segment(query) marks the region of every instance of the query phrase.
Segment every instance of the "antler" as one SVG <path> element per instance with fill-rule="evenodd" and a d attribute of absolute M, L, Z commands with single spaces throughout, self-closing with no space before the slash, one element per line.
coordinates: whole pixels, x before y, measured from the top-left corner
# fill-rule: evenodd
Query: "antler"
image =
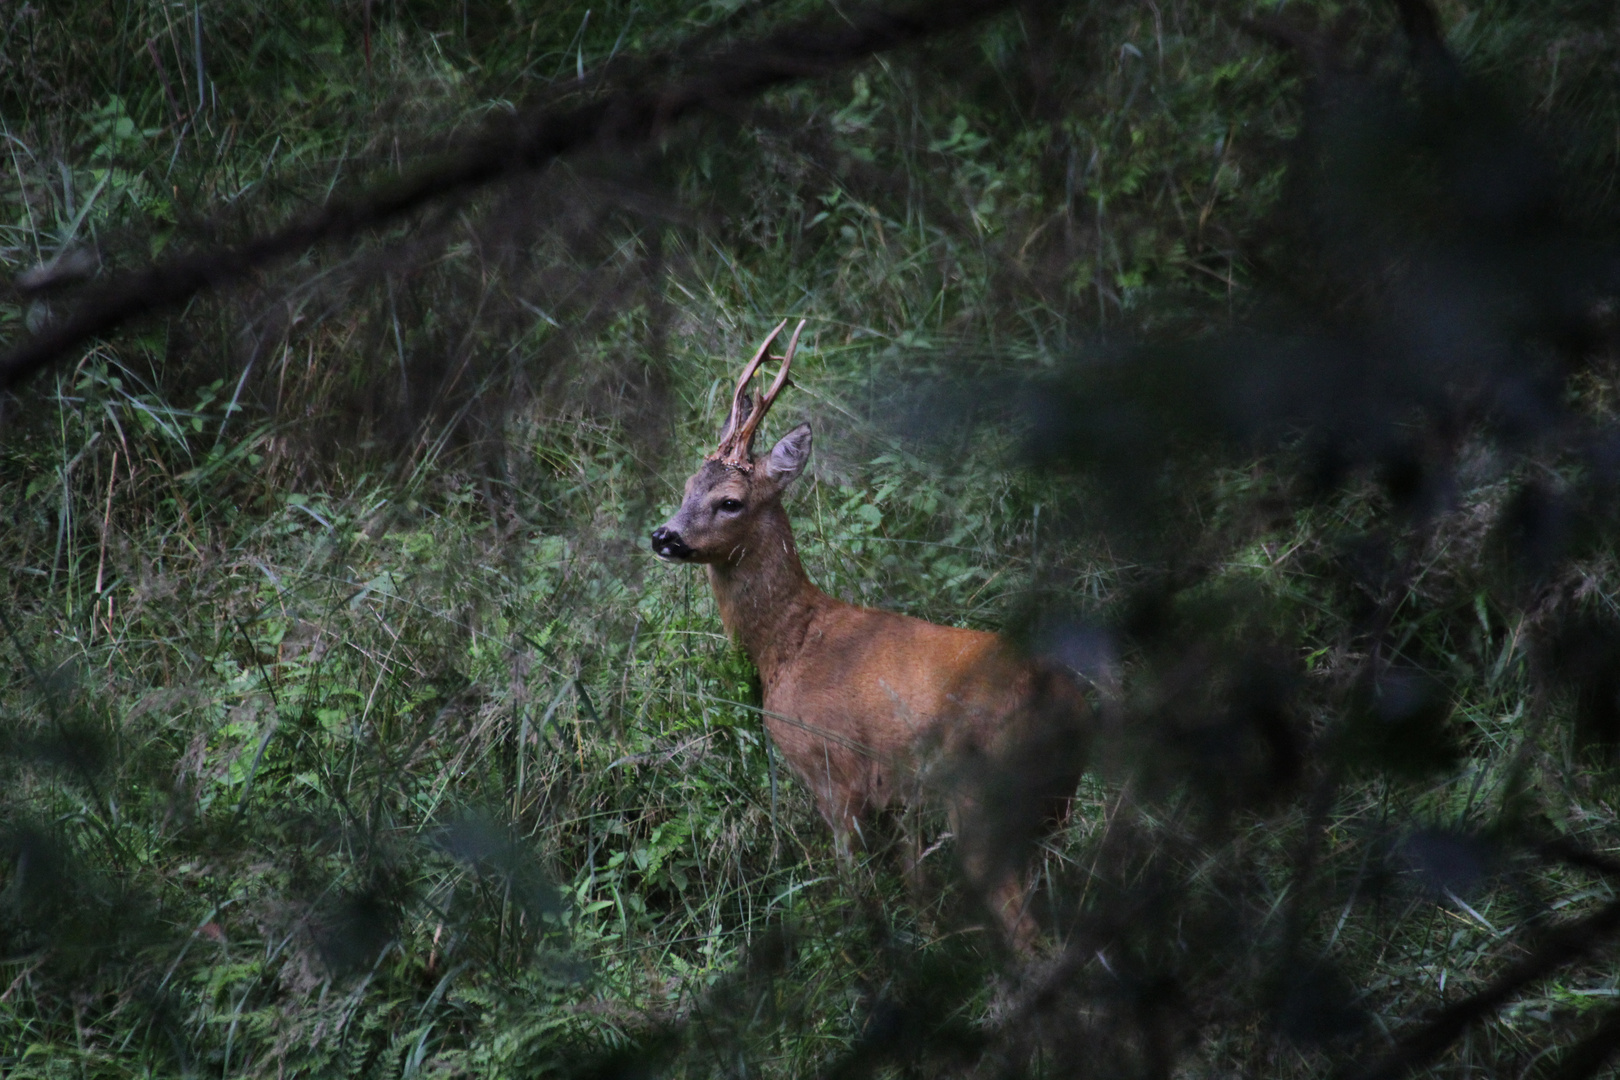
<path fill-rule="evenodd" d="M 752 469 L 750 454 L 752 442 L 758 428 L 780 392 L 788 382 L 788 375 L 800 335 L 807 321 L 802 319 L 794 331 L 784 355 L 780 357 L 781 366 L 772 384 L 758 402 L 754 403 L 745 420 L 741 415 L 746 399 L 746 388 L 766 358 L 769 348 L 787 324 L 785 318 L 767 337 L 744 370 L 736 386 L 725 433 L 717 449 L 708 456 L 710 460 L 718 460 L 729 466 L 747 471 Z"/>

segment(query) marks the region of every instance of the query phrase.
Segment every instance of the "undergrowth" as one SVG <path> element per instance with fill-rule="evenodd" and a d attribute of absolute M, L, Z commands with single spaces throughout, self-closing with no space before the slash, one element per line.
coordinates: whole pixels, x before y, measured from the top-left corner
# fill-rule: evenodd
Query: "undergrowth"
<path fill-rule="evenodd" d="M 1161 1017 L 1156 949 L 1192 954 L 1175 1021 L 1151 1020 L 1191 1073 L 1320 1074 L 1352 1037 L 1371 1040 L 1486 983 L 1513 960 L 1513 930 L 1614 899 L 1607 879 L 1484 857 L 1483 810 L 1532 797 L 1557 832 L 1608 849 L 1620 830 L 1609 782 L 1568 719 L 1581 702 L 1534 694 L 1534 634 L 1569 610 L 1620 611 L 1606 537 L 1527 606 L 1493 585 L 1502 517 L 1523 475 L 1478 437 L 1461 438 L 1459 483 L 1424 534 L 1372 476 L 1306 498 L 1274 462 L 1198 460 L 1173 492 L 1208 574 L 1174 599 L 1175 619 L 1210 631 L 1182 656 L 1135 654 L 1096 628 L 1135 626 L 1147 557 L 1094 524 L 1108 495 L 1084 477 L 1026 467 L 1028 425 L 1010 388 L 1086 349 L 1112 363 L 1122 343 L 1225 329 L 1253 312 L 1305 111 L 1303 75 L 1240 20 L 1270 9 L 1171 2 L 1013 11 L 957 38 L 772 95 L 756 109 L 635 154 L 582 157 L 347 252 L 326 252 L 94 348 L 5 403 L 0 492 L 12 585 L 4 602 L 0 1060 L 7 1075 L 538 1075 L 639 1065 L 685 1075 L 862 1071 L 909 1038 L 915 1072 L 970 1071 L 985 1046 L 1036 1075 L 1074 1070 L 993 1040 L 1040 992 L 1042 969 L 1012 965 L 952 884 L 943 820 L 926 820 L 925 888 L 910 886 L 880 837 L 856 869 L 839 870 L 824 826 L 763 735 L 753 669 L 724 636 L 703 578 L 651 560 L 643 541 L 715 438 L 739 360 L 779 317 L 810 316 L 807 346 L 772 426 L 814 423 L 817 459 L 789 509 L 812 579 L 844 599 L 1078 648 L 1100 716 L 1168 716 L 1182 705 L 1146 672 L 1262 642 L 1290 642 L 1313 739 L 1355 710 L 1445 714 L 1433 744 L 1390 748 L 1359 727 L 1326 799 L 1248 805 L 1252 753 L 1217 722 L 1122 732 L 1039 857 L 1053 950 L 1067 918 L 1140 890 L 1167 938 L 1096 954 L 1123 1013 Z M 111 271 L 180 245 L 245 236 L 362 175 L 377 176 L 515 100 L 588 94 L 587 74 L 721 24 L 814 12 L 693 5 L 211 3 L 23 6 L 0 13 L 0 105 L 8 162 L 0 252 L 7 270 Z M 1520 100 L 1571 169 L 1570 217 L 1600 219 L 1615 166 L 1611 125 L 1616 37 L 1570 6 L 1479 5 L 1442 7 L 1455 53 Z M 1451 1061 L 1456 1069 L 1535 1065 L 1620 989 L 1596 960 L 1522 994 Z M 1413 675 L 1369 705 L 1333 681 L 1366 660 L 1365 610 L 1383 605 Z M 69 302 L 50 292 L 4 297 L 0 330 L 12 342 Z M 1168 1075 L 1146 1037 L 1081 1072 Z M 1368 534 L 1402 536 L 1403 572 L 1357 563 Z M 1571 397 L 1606 420 L 1614 381 L 1599 365 Z M 1318 839 L 1321 874 L 1296 896 L 1298 851 Z"/>

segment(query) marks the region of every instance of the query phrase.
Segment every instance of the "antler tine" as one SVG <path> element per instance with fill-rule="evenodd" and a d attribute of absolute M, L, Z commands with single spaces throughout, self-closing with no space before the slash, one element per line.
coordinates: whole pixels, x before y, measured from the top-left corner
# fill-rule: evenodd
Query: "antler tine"
<path fill-rule="evenodd" d="M 792 336 L 785 353 L 781 358 L 781 366 L 771 386 L 755 405 L 739 436 L 739 444 L 745 455 L 759 426 L 780 392 L 786 384 L 798 341 L 807 320 L 801 319 Z"/>
<path fill-rule="evenodd" d="M 739 415 L 747 386 L 764 360 L 770 346 L 785 327 L 788 320 L 784 319 L 765 339 L 750 362 L 746 365 L 736 385 L 728 417 L 725 434 L 715 452 L 708 457 L 730 462 L 739 456 L 746 460 L 746 443 L 742 444 L 742 454 L 738 455 L 738 438 L 746 418 Z"/>

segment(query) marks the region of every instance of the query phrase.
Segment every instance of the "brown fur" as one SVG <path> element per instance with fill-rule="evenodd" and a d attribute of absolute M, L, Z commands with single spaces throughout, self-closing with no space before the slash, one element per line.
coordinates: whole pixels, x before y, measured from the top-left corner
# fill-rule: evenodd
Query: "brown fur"
<path fill-rule="evenodd" d="M 841 602 L 813 586 L 802 568 L 781 496 L 809 458 L 810 429 L 802 425 L 749 467 L 710 459 L 688 482 L 681 508 L 654 536 L 654 548 L 669 561 L 705 563 L 725 627 L 749 654 L 761 676 L 766 729 L 792 769 L 813 793 L 842 859 L 850 855 L 864 819 L 887 805 L 912 805 L 927 780 L 936 781 L 945 794 L 966 874 L 1022 948 L 1031 945 L 1037 927 L 1025 908 L 1024 851 L 1073 793 L 1084 753 L 1086 704 L 1069 678 L 1018 655 L 995 634 L 946 626 Z"/>

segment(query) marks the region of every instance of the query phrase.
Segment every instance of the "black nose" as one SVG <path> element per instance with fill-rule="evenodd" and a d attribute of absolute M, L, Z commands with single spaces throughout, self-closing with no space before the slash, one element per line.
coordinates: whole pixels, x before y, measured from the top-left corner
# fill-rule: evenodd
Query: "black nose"
<path fill-rule="evenodd" d="M 660 556 L 679 559 L 689 557 L 693 552 L 683 541 L 679 533 L 666 527 L 659 527 L 652 532 L 650 537 L 652 550 Z"/>

